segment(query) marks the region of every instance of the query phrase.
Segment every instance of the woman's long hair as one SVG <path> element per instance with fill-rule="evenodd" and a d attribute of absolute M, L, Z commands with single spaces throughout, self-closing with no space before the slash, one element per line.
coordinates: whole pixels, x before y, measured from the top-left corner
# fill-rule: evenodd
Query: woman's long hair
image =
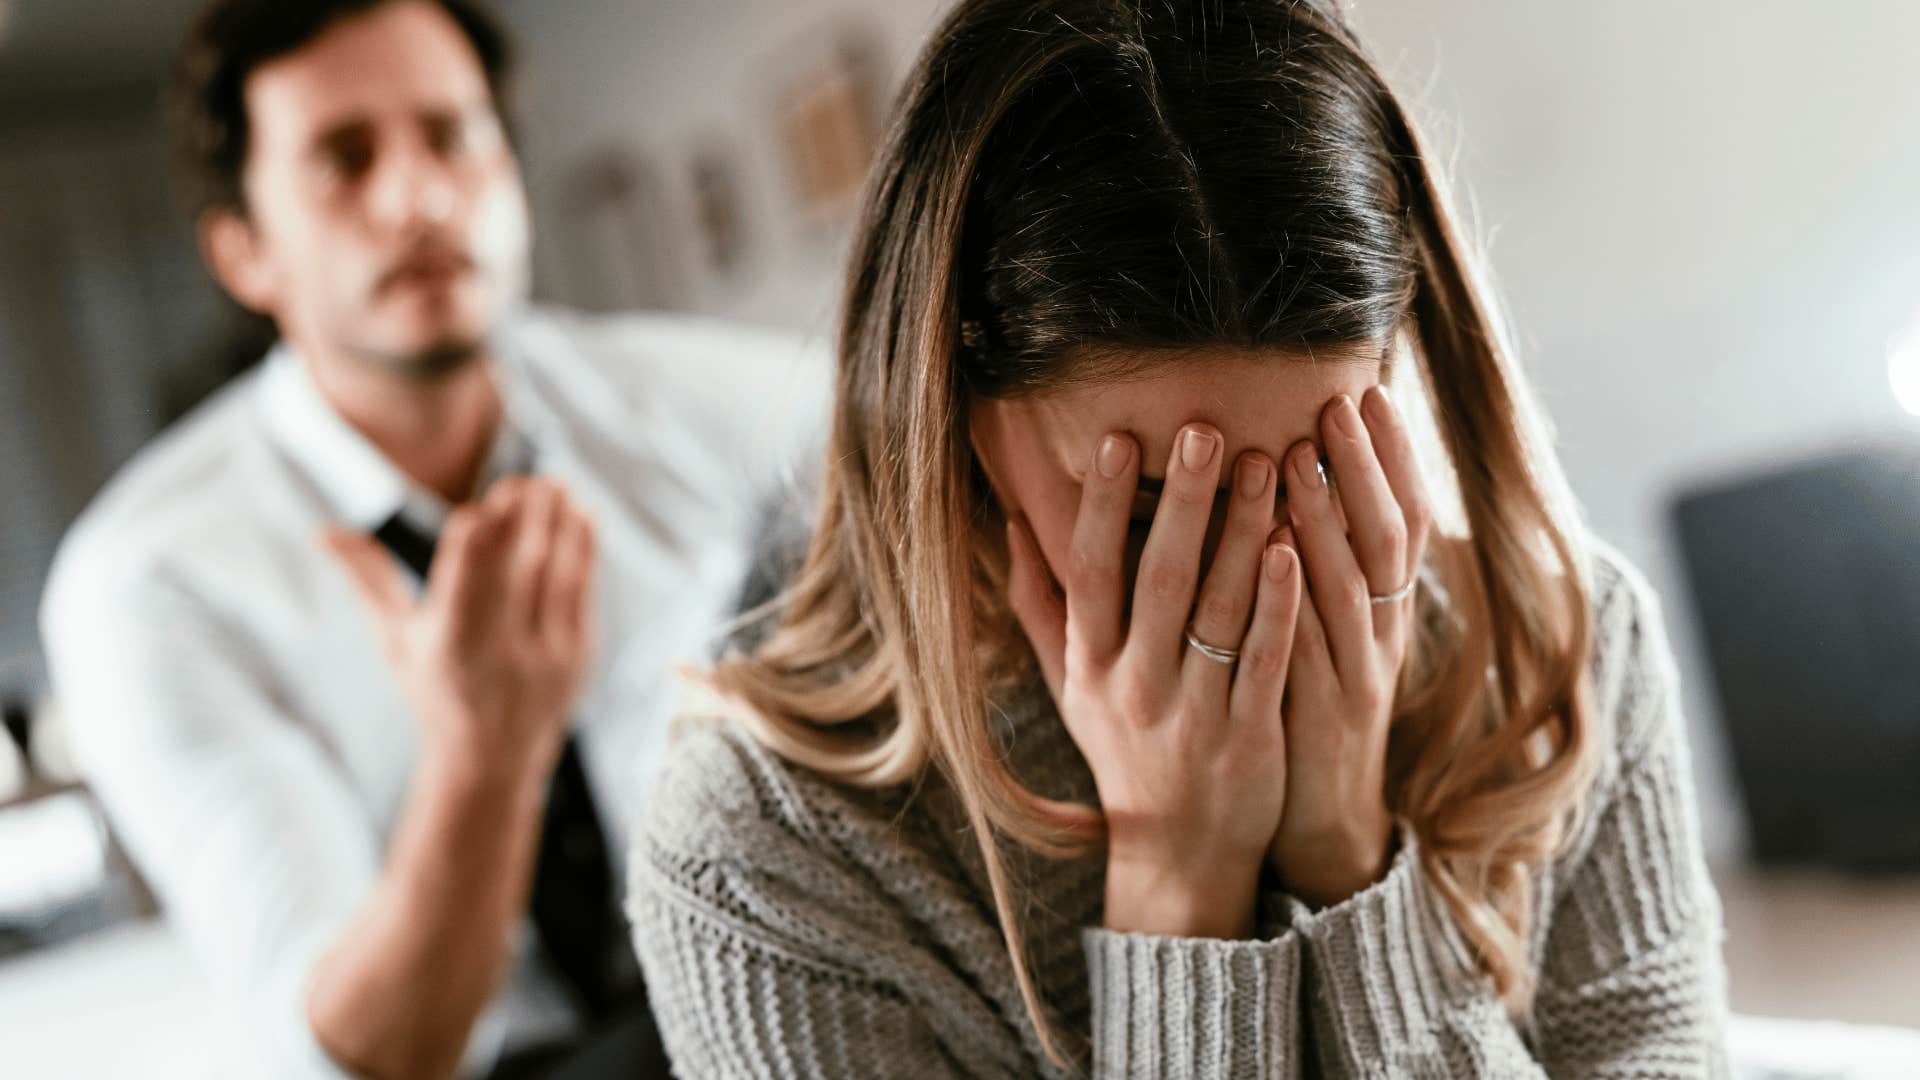
<path fill-rule="evenodd" d="M 1452 218 L 1439 176 L 1406 113 L 1332 2 L 1307 0 L 964 0 L 921 55 L 874 176 L 852 255 L 840 333 L 837 394 L 816 530 L 793 582 L 770 610 L 771 630 L 749 654 L 725 658 L 710 676 L 761 741 L 789 760 L 851 785 L 895 786 L 935 768 L 959 796 L 978 839 L 1023 997 L 1049 1056 L 1061 1056 L 1027 964 L 1004 843 L 1059 857 L 1088 854 L 1104 839 L 1099 811 L 1034 794 L 1003 763 L 989 721 L 990 695 L 1031 661 L 1000 596 L 1007 566 L 996 507 L 970 448 L 969 402 L 1111 377 L 1123 356 L 1176 366 L 1192 346 L 1234 346 L 1290 364 L 1304 351 L 1359 348 L 1414 357 L 1458 496 L 1458 537 L 1433 545 L 1414 638 L 1396 697 L 1388 754 L 1388 806 L 1413 824 L 1425 870 L 1511 1009 L 1529 1005 L 1527 867 L 1550 855 L 1579 807 L 1598 745 L 1583 677 L 1589 630 L 1585 555 L 1561 477 Z"/>

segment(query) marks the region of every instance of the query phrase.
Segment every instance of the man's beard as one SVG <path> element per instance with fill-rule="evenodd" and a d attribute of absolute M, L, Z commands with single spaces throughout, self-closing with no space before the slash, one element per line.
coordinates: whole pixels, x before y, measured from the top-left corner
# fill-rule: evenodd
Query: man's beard
<path fill-rule="evenodd" d="M 443 380 L 461 372 L 481 359 L 487 351 L 486 339 L 461 335 L 447 335 L 432 342 L 423 348 L 405 352 L 395 352 L 371 348 L 356 348 L 351 351 L 365 362 L 414 382 L 429 383 Z"/>

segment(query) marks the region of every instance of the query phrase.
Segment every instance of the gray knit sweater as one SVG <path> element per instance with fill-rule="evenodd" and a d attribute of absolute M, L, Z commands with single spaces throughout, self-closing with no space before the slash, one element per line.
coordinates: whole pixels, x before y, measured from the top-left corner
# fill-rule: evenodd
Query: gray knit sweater
<path fill-rule="evenodd" d="M 676 742 L 635 842 L 629 911 L 656 1015 L 680 1077 L 1051 1077 L 1089 1072 L 1100 1077 L 1699 1077 L 1725 1074 L 1719 907 L 1702 864 L 1673 662 L 1651 591 L 1617 556 L 1603 552 L 1596 563 L 1594 685 L 1609 744 L 1585 825 L 1570 851 L 1534 872 L 1536 918 L 1529 948 L 1540 988 L 1529 1020 L 1513 1022 L 1471 963 L 1464 941 L 1417 862 L 1417 842 L 1407 829 L 1385 879 L 1342 903 L 1316 912 L 1275 892 L 1264 896 L 1257 939 L 1233 942 L 1117 933 L 1101 929 L 1104 860 L 1050 861 L 1015 853 L 1010 864 L 1031 898 L 1023 910 L 1035 980 L 1078 1059 L 1064 1071 L 1047 1062 L 1019 996 L 976 848 L 953 794 L 933 775 L 915 790 L 853 790 L 783 761 L 725 722 L 691 723 Z M 1042 691 L 1001 717 L 1015 772 L 1045 794 L 1093 798 L 1090 774 Z"/>

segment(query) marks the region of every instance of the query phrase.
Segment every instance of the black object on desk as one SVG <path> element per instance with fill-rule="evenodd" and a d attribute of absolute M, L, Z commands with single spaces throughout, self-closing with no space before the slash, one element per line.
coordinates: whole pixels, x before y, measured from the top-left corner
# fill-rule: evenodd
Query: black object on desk
<path fill-rule="evenodd" d="M 1837 454 L 1678 498 L 1674 513 L 1751 830 L 1752 854 L 1761 863 L 1920 872 L 1920 447 L 1902 446 Z"/>

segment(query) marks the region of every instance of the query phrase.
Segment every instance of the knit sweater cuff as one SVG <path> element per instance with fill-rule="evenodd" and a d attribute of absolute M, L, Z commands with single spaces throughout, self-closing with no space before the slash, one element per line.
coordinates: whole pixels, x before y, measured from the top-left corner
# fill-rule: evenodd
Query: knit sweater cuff
<path fill-rule="evenodd" d="M 1300 963 L 1300 938 L 1291 932 L 1270 940 L 1237 941 L 1159 936 L 1091 928 L 1082 931 L 1091 986 L 1094 1077 L 1294 1077 L 1299 1074 L 1294 1056 Z"/>
<path fill-rule="evenodd" d="M 1337 1037 L 1346 1050 L 1364 1060 L 1382 1060 L 1429 1042 L 1450 1011 L 1465 1001 L 1490 992 L 1469 946 L 1420 867 L 1418 843 L 1411 828 L 1399 822 L 1399 850 L 1381 881 L 1343 901 L 1318 911 L 1292 900 L 1294 930 L 1303 938 L 1309 955 L 1316 1027 Z"/>

